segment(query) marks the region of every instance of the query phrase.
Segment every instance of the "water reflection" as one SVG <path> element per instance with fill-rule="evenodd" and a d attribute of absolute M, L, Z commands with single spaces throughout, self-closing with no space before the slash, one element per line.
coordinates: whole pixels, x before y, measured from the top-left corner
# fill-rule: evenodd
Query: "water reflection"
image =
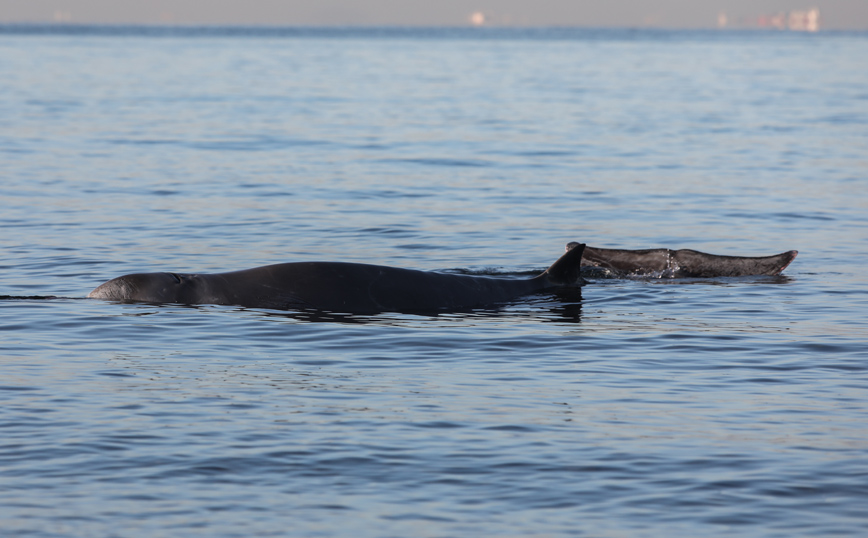
<path fill-rule="evenodd" d="M 550 322 L 575 324 L 581 322 L 582 293 L 580 288 L 572 288 L 526 297 L 524 301 L 468 309 L 406 312 L 387 312 L 372 314 L 337 313 L 311 309 L 284 311 L 250 309 L 239 307 L 239 310 L 252 311 L 268 318 L 314 323 L 367 324 L 402 326 L 409 323 L 429 321 L 452 324 L 473 324 L 485 320 L 508 320 Z"/>

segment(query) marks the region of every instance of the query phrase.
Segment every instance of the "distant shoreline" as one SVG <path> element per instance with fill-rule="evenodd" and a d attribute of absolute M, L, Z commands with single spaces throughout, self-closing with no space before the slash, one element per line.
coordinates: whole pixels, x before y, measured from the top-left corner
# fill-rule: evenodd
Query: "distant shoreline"
<path fill-rule="evenodd" d="M 283 26 L 262 24 L 258 25 L 187 24 L 147 23 L 125 24 L 116 23 L 32 22 L 0 22 L 0 35 L 84 35 L 101 36 L 209 37 L 379 37 L 484 38 L 568 39 L 609 36 L 681 34 L 722 35 L 809 35 L 807 33 L 764 28 L 714 28 L 672 28 L 633 26 L 613 27 L 591 26 L 493 26 L 475 27 L 471 26 L 351 25 L 301 25 Z M 837 30 L 825 28 L 816 33 L 823 35 L 868 35 L 868 30 Z"/>

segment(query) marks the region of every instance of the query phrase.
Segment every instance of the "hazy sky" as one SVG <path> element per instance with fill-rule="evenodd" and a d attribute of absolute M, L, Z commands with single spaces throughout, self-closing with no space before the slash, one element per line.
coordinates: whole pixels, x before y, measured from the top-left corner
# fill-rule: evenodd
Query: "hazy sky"
<path fill-rule="evenodd" d="M 31 22 L 64 21 L 86 23 L 264 24 L 279 25 L 468 25 L 472 13 L 482 11 L 492 25 L 655 26 L 666 27 L 711 27 L 716 26 L 719 12 L 725 12 L 730 22 L 754 20 L 760 15 L 815 7 L 820 9 L 821 28 L 868 29 L 868 0 L 0 0 L 0 22 Z"/>

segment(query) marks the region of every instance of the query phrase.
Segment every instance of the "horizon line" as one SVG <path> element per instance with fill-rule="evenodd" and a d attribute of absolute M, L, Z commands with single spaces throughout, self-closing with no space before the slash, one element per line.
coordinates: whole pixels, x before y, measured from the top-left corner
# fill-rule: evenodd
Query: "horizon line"
<path fill-rule="evenodd" d="M 818 33 L 794 30 L 746 25 L 735 25 L 722 27 L 714 25 L 698 26 L 630 25 L 539 24 L 486 24 L 482 25 L 466 24 L 449 24 L 385 23 L 381 24 L 361 23 L 322 23 L 312 24 L 296 23 L 280 24 L 261 22 L 238 23 L 150 21 L 130 22 L 60 21 L 49 20 L 7 21 L 0 20 L 0 27 L 16 27 L 64 28 L 103 27 L 188 29 L 205 28 L 225 28 L 314 29 L 446 29 L 479 31 L 494 30 L 592 29 L 605 30 L 663 30 L 668 31 L 681 30 L 685 31 L 712 30 L 724 32 L 729 31 L 750 31 L 772 33 Z M 868 28 L 862 29 L 836 28 L 822 27 L 818 32 L 828 32 L 865 33 Z"/>

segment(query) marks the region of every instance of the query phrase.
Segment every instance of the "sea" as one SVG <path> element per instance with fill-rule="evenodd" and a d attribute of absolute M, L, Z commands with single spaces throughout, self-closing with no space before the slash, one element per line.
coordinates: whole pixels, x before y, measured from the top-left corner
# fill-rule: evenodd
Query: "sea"
<path fill-rule="evenodd" d="M 5 24 L 0 26 L 0 529 L 3 537 L 661 537 L 865 537 L 868 524 L 868 33 L 564 28 L 320 28 L 44 25 Z M 222 272 L 293 261 L 343 261 L 515 278 L 537 274 L 558 258 L 571 240 L 611 249 L 686 248 L 723 255 L 762 256 L 794 249 L 801 253 L 782 275 L 695 279 L 591 277 L 578 294 L 543 293 L 461 312 L 319 315 L 232 306 L 122 303 L 85 298 L 93 288 L 112 277 L 135 272 Z"/>

